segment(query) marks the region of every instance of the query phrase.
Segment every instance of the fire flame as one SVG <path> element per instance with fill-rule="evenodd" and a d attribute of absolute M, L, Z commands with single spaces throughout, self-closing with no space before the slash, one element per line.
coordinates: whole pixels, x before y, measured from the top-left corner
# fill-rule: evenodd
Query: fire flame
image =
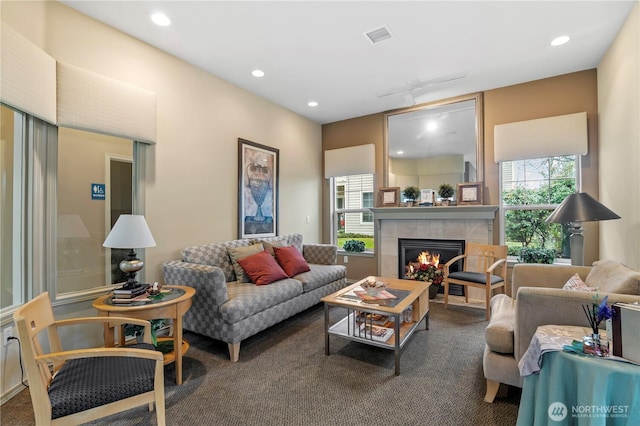
<path fill-rule="evenodd" d="M 412 276 L 419 267 L 424 264 L 433 264 L 436 268 L 439 266 L 440 258 L 440 253 L 435 253 L 431 254 L 429 251 L 424 251 L 419 254 L 416 259 L 416 262 L 408 262 L 408 265 L 406 267 L 406 276 Z"/>
<path fill-rule="evenodd" d="M 417 258 L 418 262 L 421 264 L 428 264 L 430 263 L 437 267 L 439 264 L 440 257 L 440 253 L 437 253 L 431 254 L 427 251 L 420 253 Z"/>

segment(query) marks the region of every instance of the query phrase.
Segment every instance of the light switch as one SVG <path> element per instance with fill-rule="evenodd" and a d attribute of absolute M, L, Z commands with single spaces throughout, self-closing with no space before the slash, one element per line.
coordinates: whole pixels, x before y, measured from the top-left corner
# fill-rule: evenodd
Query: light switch
<path fill-rule="evenodd" d="M 348 263 L 348 256 L 344 256 L 343 258 L 343 262 L 346 263 Z"/>
<path fill-rule="evenodd" d="M 309 224 L 311 220 L 310 217 L 311 216 L 306 216 L 306 223 Z"/>

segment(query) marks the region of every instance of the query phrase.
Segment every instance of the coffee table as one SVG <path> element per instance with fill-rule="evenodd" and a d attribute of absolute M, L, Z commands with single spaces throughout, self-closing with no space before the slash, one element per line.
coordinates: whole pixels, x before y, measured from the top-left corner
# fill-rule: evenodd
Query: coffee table
<path fill-rule="evenodd" d="M 428 290 L 430 284 L 425 282 L 382 277 L 368 277 L 321 299 L 324 303 L 325 319 L 325 354 L 330 356 L 330 335 L 394 351 L 395 361 L 395 374 L 400 375 L 400 353 L 423 319 L 428 330 L 429 301 Z M 371 278 L 387 283 L 387 290 L 397 298 L 386 300 L 362 301 L 353 291 L 360 287 L 362 283 Z M 330 320 L 330 310 L 333 306 L 346 309 L 346 315 L 333 324 Z"/>
<path fill-rule="evenodd" d="M 162 289 L 170 289 L 171 293 L 165 297 L 147 302 L 136 302 L 130 305 L 119 305 L 111 303 L 112 295 L 102 296 L 93 302 L 93 306 L 98 312 L 98 316 L 112 316 L 129 317 L 146 320 L 157 319 L 173 319 L 173 332 L 174 350 L 170 353 L 164 354 L 164 365 L 175 362 L 176 370 L 176 384 L 182 384 L 182 356 L 189 348 L 188 343 L 182 339 L 182 318 L 191 306 L 193 297 L 196 289 L 188 286 L 166 285 Z M 115 330 L 113 325 L 105 323 L 104 330 L 105 347 L 115 346 Z M 124 333 L 120 329 L 119 338 L 120 347 L 124 345 Z"/>

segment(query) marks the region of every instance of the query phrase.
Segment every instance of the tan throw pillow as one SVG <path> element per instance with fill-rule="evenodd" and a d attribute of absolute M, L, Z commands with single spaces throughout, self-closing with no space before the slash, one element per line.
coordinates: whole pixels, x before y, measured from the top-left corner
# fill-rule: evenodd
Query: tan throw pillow
<path fill-rule="evenodd" d="M 244 270 L 237 260 L 243 259 L 254 254 L 264 251 L 263 243 L 258 243 L 249 246 L 239 247 L 228 247 L 227 250 L 229 256 L 236 276 L 236 281 L 239 283 L 244 283 L 251 282 L 249 276 L 246 275 Z"/>
<path fill-rule="evenodd" d="M 262 243 L 264 247 L 264 250 L 268 252 L 275 260 L 275 256 L 274 247 L 280 248 L 286 246 L 286 243 L 283 241 L 275 241 L 271 242 L 263 241 Z"/>
<path fill-rule="evenodd" d="M 575 273 L 564 285 L 562 288 L 563 290 L 586 291 L 593 291 L 596 289 L 587 286 L 580 277 L 578 273 Z"/>
<path fill-rule="evenodd" d="M 602 260 L 594 262 L 592 268 L 585 280 L 585 284 L 590 287 L 594 288 L 601 292 L 636 295 L 640 295 L 640 272 L 633 270 L 618 262 L 610 260 Z"/>
<path fill-rule="evenodd" d="M 272 256 L 274 255 L 273 251 L 269 249 L 269 245 L 277 247 L 283 247 L 289 245 L 288 238 L 284 236 L 276 236 L 272 237 L 265 237 L 257 239 L 253 239 L 250 243 L 255 244 L 261 243 L 265 246 L 265 251 L 269 252 Z"/>

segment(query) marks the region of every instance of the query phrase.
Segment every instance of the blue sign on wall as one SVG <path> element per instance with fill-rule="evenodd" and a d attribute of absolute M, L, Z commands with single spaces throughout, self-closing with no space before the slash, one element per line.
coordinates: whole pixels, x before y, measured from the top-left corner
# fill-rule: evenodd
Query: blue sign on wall
<path fill-rule="evenodd" d="M 94 200 L 105 200 L 105 190 L 106 192 L 105 184 L 92 183 L 91 186 L 91 199 Z"/>

